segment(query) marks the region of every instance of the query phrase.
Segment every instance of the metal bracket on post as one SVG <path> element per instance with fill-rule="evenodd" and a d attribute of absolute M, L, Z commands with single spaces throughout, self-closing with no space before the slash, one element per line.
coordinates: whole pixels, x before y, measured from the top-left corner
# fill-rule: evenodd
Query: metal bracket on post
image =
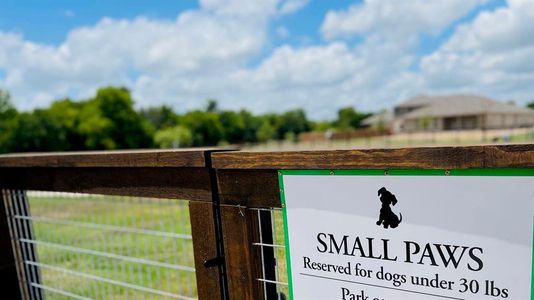
<path fill-rule="evenodd" d="M 210 259 L 206 260 L 205 260 L 203 264 L 205 268 L 209 268 L 217 266 L 223 265 L 224 263 L 225 262 L 223 257 L 217 257 L 213 258 Z"/>

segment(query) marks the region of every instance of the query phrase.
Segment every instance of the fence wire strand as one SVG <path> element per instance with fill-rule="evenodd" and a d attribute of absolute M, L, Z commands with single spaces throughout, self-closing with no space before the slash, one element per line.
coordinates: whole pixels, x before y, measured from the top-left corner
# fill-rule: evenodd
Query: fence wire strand
<path fill-rule="evenodd" d="M 254 241 L 252 245 L 260 248 L 260 252 L 262 261 L 262 277 L 255 279 L 263 283 L 264 293 L 264 298 L 267 300 L 272 300 L 273 295 L 267 295 L 267 285 L 276 285 L 276 300 L 284 300 L 289 299 L 286 259 L 286 249 L 284 236 L 282 210 L 278 208 L 250 208 L 258 213 L 258 227 L 259 237 L 258 241 Z M 274 278 L 267 278 L 266 273 L 267 275 L 266 269 L 268 266 L 265 262 L 270 259 L 265 256 L 267 247 L 273 249 L 275 267 L 274 268 Z M 261 212 L 267 212 L 270 219 L 272 237 L 264 237 L 262 234 L 262 217 L 265 217 L 265 214 L 260 217 Z M 266 243 L 266 241 L 272 241 L 272 243 Z"/>
<path fill-rule="evenodd" d="M 2 190 L 3 194 L 9 196 L 8 216 L 21 250 L 20 264 L 25 275 L 25 284 L 31 299 L 181 299 L 189 300 L 197 298 L 197 294 L 192 241 L 187 201 L 135 197 L 111 196 L 55 192 Z"/>

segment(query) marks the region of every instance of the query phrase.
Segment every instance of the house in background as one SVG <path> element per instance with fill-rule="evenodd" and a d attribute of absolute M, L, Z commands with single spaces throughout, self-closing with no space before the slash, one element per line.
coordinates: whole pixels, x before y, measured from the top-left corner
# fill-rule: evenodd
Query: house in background
<path fill-rule="evenodd" d="M 517 106 L 513 104 L 505 103 L 483 97 L 472 95 L 449 95 L 445 96 L 417 96 L 395 106 L 392 111 L 383 111 L 364 120 L 363 124 L 370 127 L 381 128 L 389 128 L 394 132 L 410 132 L 481 129 L 481 130 L 514 128 L 534 126 L 534 110 Z"/>

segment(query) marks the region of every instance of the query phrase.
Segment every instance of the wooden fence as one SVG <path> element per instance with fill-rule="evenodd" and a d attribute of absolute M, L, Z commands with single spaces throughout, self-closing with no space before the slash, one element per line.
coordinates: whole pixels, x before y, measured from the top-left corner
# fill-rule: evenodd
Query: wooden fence
<path fill-rule="evenodd" d="M 281 297 L 276 291 L 277 280 L 267 278 L 274 267 L 272 252 L 269 247 L 260 246 L 275 244 L 269 236 L 275 233 L 264 229 L 274 221 L 264 211 L 281 208 L 278 180 L 278 171 L 288 169 L 401 169 L 405 168 L 424 169 L 515 168 L 534 168 L 534 144 L 523 145 L 355 150 L 286 152 L 247 152 L 211 149 L 195 149 L 156 151 L 126 151 L 0 155 L 0 189 L 8 192 L 0 203 L 0 284 L 3 295 L 7 299 L 30 299 L 20 259 L 22 250 L 14 242 L 15 237 L 10 229 L 5 204 L 10 191 L 23 190 L 53 191 L 188 200 L 197 284 L 198 299 L 275 299 Z"/>

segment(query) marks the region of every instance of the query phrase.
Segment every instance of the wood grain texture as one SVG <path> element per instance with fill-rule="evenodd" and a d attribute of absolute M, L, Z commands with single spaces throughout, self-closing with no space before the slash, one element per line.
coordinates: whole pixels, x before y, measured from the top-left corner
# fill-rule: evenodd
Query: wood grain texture
<path fill-rule="evenodd" d="M 506 168 L 510 167 L 519 168 L 534 167 L 534 144 L 526 144 L 522 145 L 501 145 L 458 147 L 434 147 L 391 149 L 347 150 L 316 151 L 274 152 L 238 152 L 212 153 L 213 167 L 217 169 L 358 169 L 391 169 L 410 168 L 433 169 L 498 168 Z"/>
<path fill-rule="evenodd" d="M 206 167 L 205 154 L 215 151 L 226 151 L 233 150 L 233 148 L 185 148 L 183 149 L 155 150 L 102 151 L 59 152 L 39 153 L 5 154 L 0 156 L 0 167 Z"/>
<path fill-rule="evenodd" d="M 190 202 L 189 206 L 194 253 L 196 274 L 197 281 L 198 299 L 203 300 L 222 299 L 221 294 L 221 288 L 219 268 L 215 266 L 208 268 L 204 267 L 204 262 L 210 259 L 217 257 L 217 247 L 216 236 L 212 203 L 194 202 Z"/>
<path fill-rule="evenodd" d="M 167 198 L 212 202 L 209 173 L 207 168 L 144 168 L 140 167 L 130 168 L 120 167 L 122 168 L 0 168 L 0 187 L 16 189 L 52 191 L 74 192 L 99 194 Z"/>
<path fill-rule="evenodd" d="M 498 168 L 515 168 L 534 167 L 534 144 L 526 144 L 524 145 L 511 145 L 504 147 L 489 147 L 489 146 L 485 148 L 485 167 Z"/>
<path fill-rule="evenodd" d="M 261 278 L 261 257 L 257 249 L 254 249 L 252 243 L 257 237 L 259 233 L 256 212 L 235 206 L 221 206 L 221 212 L 225 252 L 225 261 L 226 265 L 229 295 L 229 299 L 236 300 L 248 300 L 263 299 L 263 284 L 255 279 Z"/>
<path fill-rule="evenodd" d="M 220 202 L 224 204 L 240 205 L 248 207 L 280 207 L 281 205 L 278 183 L 278 175 L 276 170 L 226 170 L 222 169 L 217 171 L 217 178 Z"/>

